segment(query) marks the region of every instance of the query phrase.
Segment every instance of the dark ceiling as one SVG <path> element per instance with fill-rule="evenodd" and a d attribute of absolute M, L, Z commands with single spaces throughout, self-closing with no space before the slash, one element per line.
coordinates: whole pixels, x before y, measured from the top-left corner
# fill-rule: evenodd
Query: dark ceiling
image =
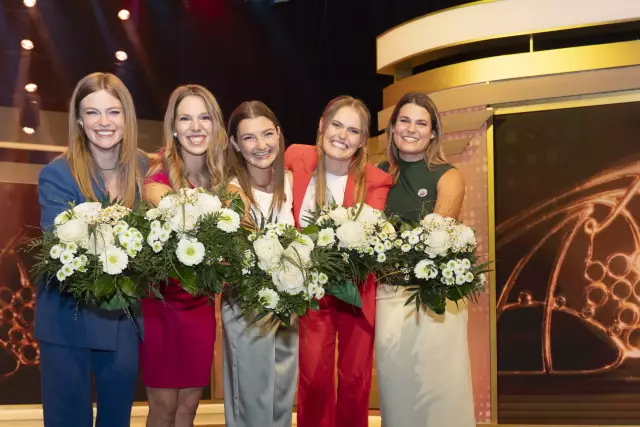
<path fill-rule="evenodd" d="M 17 105 L 27 81 L 37 83 L 42 109 L 66 111 L 73 86 L 82 76 L 95 71 L 116 72 L 126 83 L 133 95 L 139 117 L 161 120 L 169 93 L 178 85 L 186 83 L 202 84 L 212 91 L 219 101 L 226 117 L 242 100 L 261 99 L 274 110 L 281 122 L 289 143 L 313 143 L 317 121 L 325 104 L 334 96 L 348 94 L 361 98 L 368 104 L 374 118 L 381 105 L 382 88 L 393 81 L 388 77 L 377 75 L 375 69 L 375 40 L 377 35 L 405 21 L 427 13 L 468 2 L 463 0 L 291 0 L 282 2 L 231 0 L 37 0 L 37 6 L 28 10 L 20 0 L 2 0 L 0 8 L 0 39 L 2 58 L 0 73 L 0 105 L 8 106 Z M 26 54 L 19 46 L 22 38 L 32 39 L 36 48 Z M 130 58 L 121 65 L 116 64 L 115 50 L 125 50 Z M 122 7 L 131 10 L 131 18 L 123 23 L 116 15 Z"/>

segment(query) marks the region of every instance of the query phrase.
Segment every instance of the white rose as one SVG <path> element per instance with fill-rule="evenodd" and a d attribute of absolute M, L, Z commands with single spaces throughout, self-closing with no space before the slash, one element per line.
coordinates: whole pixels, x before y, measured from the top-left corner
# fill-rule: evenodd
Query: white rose
<path fill-rule="evenodd" d="M 349 248 L 354 248 L 366 245 L 367 239 L 363 223 L 355 221 L 347 220 L 336 230 L 336 235 L 341 244 Z"/>
<path fill-rule="evenodd" d="M 276 270 L 272 273 L 272 279 L 279 292 L 285 292 L 294 295 L 298 294 L 305 290 L 304 281 L 304 274 L 302 270 L 289 262 L 285 261 L 282 267 Z"/>
<path fill-rule="evenodd" d="M 184 204 L 176 209 L 169 221 L 171 229 L 176 232 L 186 232 L 194 229 L 199 219 L 199 211 L 197 207 L 191 204 Z"/>
<path fill-rule="evenodd" d="M 438 228 L 442 227 L 445 223 L 445 219 L 441 215 L 434 213 L 432 213 L 427 215 L 421 220 L 420 224 L 425 228 Z"/>
<path fill-rule="evenodd" d="M 177 207 L 179 200 L 178 196 L 174 194 L 170 194 L 163 197 L 162 198 L 158 204 L 158 209 L 163 210 L 172 210 Z"/>
<path fill-rule="evenodd" d="M 101 203 L 97 202 L 86 202 L 78 205 L 73 208 L 73 212 L 76 218 L 86 222 L 88 218 L 98 213 L 102 208 Z"/>
<path fill-rule="evenodd" d="M 61 242 L 66 243 L 80 242 L 88 237 L 88 227 L 86 223 L 79 219 L 73 218 L 55 227 L 55 233 L 58 238 Z"/>
<path fill-rule="evenodd" d="M 298 264 L 304 266 L 311 261 L 310 256 L 311 250 L 308 246 L 297 244 L 294 241 L 291 245 L 284 250 L 283 255 L 285 257 L 292 261 L 294 264 Z"/>
<path fill-rule="evenodd" d="M 348 220 L 349 216 L 348 210 L 343 207 L 339 207 L 335 209 L 328 213 L 328 215 L 337 225 L 341 225 L 343 223 Z"/>
<path fill-rule="evenodd" d="M 381 227 L 381 234 L 386 236 L 390 236 L 395 235 L 396 231 L 392 224 L 389 222 L 385 220 L 383 220 L 378 223 Z"/>
<path fill-rule="evenodd" d="M 96 227 L 94 232 L 89 235 L 86 239 L 81 242 L 81 246 L 87 249 L 88 253 L 95 255 L 99 255 L 103 253 L 105 249 L 113 245 L 115 240 L 113 229 L 110 225 L 105 224 L 101 224 Z"/>
<path fill-rule="evenodd" d="M 360 222 L 369 224 L 376 223 L 383 214 L 379 211 L 366 204 L 363 204 L 362 208 L 357 217 L 356 220 Z M 360 204 L 351 209 L 353 209 L 353 215 L 357 214 L 360 208 Z"/>
<path fill-rule="evenodd" d="M 211 214 L 216 212 L 222 208 L 222 203 L 218 197 L 207 193 L 200 193 L 197 200 L 196 205 L 199 209 L 201 215 Z"/>
<path fill-rule="evenodd" d="M 471 245 L 476 246 L 476 239 L 475 234 L 471 228 L 463 224 L 461 224 L 456 227 L 455 232 L 460 242 L 464 246 Z"/>
<path fill-rule="evenodd" d="M 145 214 L 146 218 L 150 220 L 155 220 L 160 216 L 160 212 L 159 209 L 155 208 L 151 208 L 153 209 L 149 209 Z M 154 221 L 154 223 L 157 223 L 159 227 L 159 223 L 158 221 Z M 153 222 L 152 224 L 153 227 Z"/>
<path fill-rule="evenodd" d="M 258 257 L 258 267 L 264 271 L 269 271 L 275 267 L 279 263 L 284 250 L 284 249 L 278 239 L 264 237 L 260 237 L 253 242 L 253 246 L 257 257 Z"/>
<path fill-rule="evenodd" d="M 450 237 L 448 232 L 441 229 L 431 231 L 425 241 L 426 246 L 425 251 L 427 253 L 432 257 L 440 255 L 440 256 L 445 255 L 450 247 Z"/>

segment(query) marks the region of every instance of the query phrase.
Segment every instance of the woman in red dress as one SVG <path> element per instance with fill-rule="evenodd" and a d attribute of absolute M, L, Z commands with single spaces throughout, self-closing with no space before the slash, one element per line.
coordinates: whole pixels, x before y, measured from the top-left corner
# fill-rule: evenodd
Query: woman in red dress
<path fill-rule="evenodd" d="M 368 412 L 372 370 L 375 309 L 375 276 L 370 275 L 361 286 L 362 309 L 356 308 L 331 296 L 325 296 L 320 301 L 320 309 L 300 319 L 299 376 L 297 422 L 299 427 L 368 427 Z M 392 184 L 391 176 L 367 163 L 367 145 L 370 114 L 362 101 L 342 95 L 331 101 L 326 107 L 319 124 L 316 146 L 291 145 L 285 153 L 285 167 L 291 170 L 294 178 L 293 207 L 296 224 L 302 227 L 306 225 L 305 217 L 309 211 L 332 202 L 346 207 L 363 202 L 377 209 L 384 209 L 387 195 Z M 338 390 L 336 395 L 334 382 L 336 337 L 338 342 Z"/>
<path fill-rule="evenodd" d="M 215 335 L 215 316 L 214 303 L 205 296 L 193 297 L 181 288 L 179 282 L 173 281 L 162 288 L 164 301 L 150 298 L 143 300 L 145 339 L 140 348 L 140 358 L 143 381 L 147 389 L 149 408 L 147 427 L 181 427 L 192 426 L 203 389 L 210 383 Z M 164 121 L 164 148 L 155 164 L 151 166 L 142 193 L 150 205 L 156 205 L 165 193 L 187 187 L 199 187 L 214 190 L 223 183 L 223 161 L 228 141 L 220 108 L 214 96 L 205 88 L 194 84 L 176 88 L 170 98 Z"/>

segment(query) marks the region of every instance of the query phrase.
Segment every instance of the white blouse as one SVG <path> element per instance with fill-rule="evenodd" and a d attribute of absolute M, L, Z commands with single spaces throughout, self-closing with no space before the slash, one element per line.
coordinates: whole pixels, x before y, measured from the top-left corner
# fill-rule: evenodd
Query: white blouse
<path fill-rule="evenodd" d="M 348 175 L 335 175 L 326 173 L 327 195 L 327 203 L 335 202 L 338 205 L 342 205 L 344 201 L 344 197 Z M 301 227 L 305 227 L 308 223 L 305 218 L 310 212 L 314 212 L 316 208 L 316 177 L 312 176 L 306 191 L 301 208 L 299 222 Z"/>
<path fill-rule="evenodd" d="M 271 219 L 276 222 L 291 225 L 295 225 L 293 213 L 293 197 L 289 177 L 285 173 L 285 199 L 280 207 L 279 211 L 273 213 Z M 253 197 L 256 203 L 251 205 L 251 211 L 258 224 L 263 218 L 268 219 L 272 201 L 273 199 L 273 193 L 269 193 L 253 188 Z M 236 178 L 233 178 L 230 183 L 240 187 L 239 183 Z"/>

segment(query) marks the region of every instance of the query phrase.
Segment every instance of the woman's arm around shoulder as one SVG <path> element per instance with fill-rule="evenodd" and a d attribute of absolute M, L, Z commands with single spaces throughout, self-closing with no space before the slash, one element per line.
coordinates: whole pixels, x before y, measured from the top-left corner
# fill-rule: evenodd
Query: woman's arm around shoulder
<path fill-rule="evenodd" d="M 452 168 L 443 174 L 439 180 L 437 186 L 437 198 L 434 212 L 444 216 L 452 217 L 458 219 L 461 213 L 465 192 L 465 183 L 463 174 L 458 169 Z"/>
<path fill-rule="evenodd" d="M 147 202 L 149 206 L 153 207 L 157 206 L 164 195 L 173 191 L 171 187 L 163 183 L 159 182 L 147 181 L 143 186 L 143 199 Z"/>
<path fill-rule="evenodd" d="M 370 164 L 367 164 L 366 171 L 366 192 L 365 201 L 367 204 L 375 209 L 384 210 L 387 197 L 392 185 L 392 177 L 387 173 Z"/>
<path fill-rule="evenodd" d="M 317 154 L 315 146 L 300 144 L 293 144 L 288 147 L 285 152 L 285 168 L 294 172 L 312 163 L 317 165 Z M 314 165 L 312 169 L 316 169 Z"/>
<path fill-rule="evenodd" d="M 47 165 L 42 169 L 39 176 L 38 189 L 39 201 L 41 208 L 41 226 L 43 230 L 50 229 L 54 222 L 55 217 L 66 210 L 70 209 L 72 203 L 78 203 L 79 197 L 75 189 L 77 186 L 65 159 L 58 159 Z"/>

